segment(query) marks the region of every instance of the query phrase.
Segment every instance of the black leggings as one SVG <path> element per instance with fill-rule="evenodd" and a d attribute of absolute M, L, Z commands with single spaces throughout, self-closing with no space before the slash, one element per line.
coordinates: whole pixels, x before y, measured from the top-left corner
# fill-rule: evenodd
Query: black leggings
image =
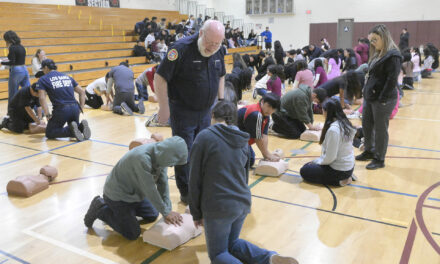
<path fill-rule="evenodd" d="M 321 165 L 310 162 L 303 166 L 300 170 L 300 175 L 305 181 L 317 184 L 323 184 L 327 185 L 340 186 L 339 181 L 344 180 L 352 176 L 354 168 L 348 171 L 339 171 L 332 168 L 328 165 Z"/>

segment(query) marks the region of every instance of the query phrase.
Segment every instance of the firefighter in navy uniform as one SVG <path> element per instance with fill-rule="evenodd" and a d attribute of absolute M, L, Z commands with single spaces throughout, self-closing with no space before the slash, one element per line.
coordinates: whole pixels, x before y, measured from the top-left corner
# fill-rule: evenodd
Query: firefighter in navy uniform
<path fill-rule="evenodd" d="M 84 91 L 73 78 L 57 71 L 57 67 L 52 59 L 47 59 L 42 62 L 41 68 L 45 74 L 38 80 L 36 89 L 38 90 L 40 103 L 48 120 L 48 123 L 46 129 L 46 137 L 50 139 L 68 137 L 76 138 L 79 141 L 87 140 L 91 137 L 91 132 L 87 122 L 84 118 L 79 124 L 79 114 L 85 103 L 85 93 Z M 49 112 L 48 106 L 46 100 L 46 95 L 48 95 L 53 106 L 52 113 Z M 75 98 L 74 92 L 78 93 L 80 102 L 79 105 Z M 67 122 L 68 126 L 64 126 Z"/>
<path fill-rule="evenodd" d="M 174 43 L 170 48 L 166 56 L 158 68 L 154 80 L 154 84 L 159 104 L 158 118 L 160 123 L 166 123 L 169 118 L 173 136 L 179 136 L 184 139 L 190 152 L 194 140 L 199 132 L 210 125 L 211 119 L 211 108 L 216 100 L 223 100 L 224 88 L 224 77 L 226 73 L 224 61 L 225 50 L 221 45 L 224 38 L 224 25 L 217 21 L 207 20 L 198 33 L 182 39 Z M 188 190 L 189 166 L 185 165 L 175 166 L 175 172 L 176 182 L 180 192 L 182 202 L 187 203 Z"/>

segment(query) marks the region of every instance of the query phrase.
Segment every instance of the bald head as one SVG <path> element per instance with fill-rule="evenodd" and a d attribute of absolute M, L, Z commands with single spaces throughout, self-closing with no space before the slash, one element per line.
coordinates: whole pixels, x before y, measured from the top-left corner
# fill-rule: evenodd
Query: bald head
<path fill-rule="evenodd" d="M 198 42 L 199 50 L 203 57 L 207 57 L 211 56 L 217 52 L 221 46 L 223 40 L 225 35 L 225 29 L 222 23 L 218 21 L 214 20 L 207 20 L 202 27 L 199 32 L 199 37 Z"/>

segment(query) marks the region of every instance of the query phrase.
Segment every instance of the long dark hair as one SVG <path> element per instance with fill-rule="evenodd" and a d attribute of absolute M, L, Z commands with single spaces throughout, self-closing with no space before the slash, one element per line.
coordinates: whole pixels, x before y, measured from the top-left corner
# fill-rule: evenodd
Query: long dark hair
<path fill-rule="evenodd" d="M 338 51 L 337 49 L 333 49 L 331 50 L 330 50 L 326 53 L 325 58 L 329 60 L 329 59 L 333 58 L 335 61 L 337 65 L 340 61 L 339 54 L 338 56 Z"/>
<path fill-rule="evenodd" d="M 278 77 L 277 72 L 276 65 L 273 64 L 269 66 L 268 69 L 268 73 L 269 71 L 272 75 L 270 79 L 271 81 L 275 81 L 277 78 Z"/>
<path fill-rule="evenodd" d="M 21 44 L 21 40 L 16 33 L 16 32 L 10 30 L 6 32 L 5 32 L 3 36 L 4 40 L 12 45 L 17 45 Z"/>
<path fill-rule="evenodd" d="M 358 73 L 352 70 L 348 71 L 343 76 L 343 77 L 346 83 L 346 88 L 347 98 L 352 101 L 353 97 L 355 97 L 359 99 L 362 95 L 362 85 L 359 80 L 358 74 L 362 74 L 363 73 Z"/>
<path fill-rule="evenodd" d="M 243 69 L 247 68 L 247 66 L 241 55 L 238 53 L 234 53 L 232 54 L 233 60 L 233 66 L 235 67 L 239 66 L 242 70 Z"/>
<path fill-rule="evenodd" d="M 412 48 L 414 51 L 415 55 L 418 55 L 419 57 L 419 66 L 422 64 L 421 55 L 420 51 L 418 47 L 414 47 Z"/>
<path fill-rule="evenodd" d="M 349 48 L 344 49 L 348 52 L 350 58 L 351 57 L 356 57 L 354 50 L 350 48 Z"/>
<path fill-rule="evenodd" d="M 340 130 L 343 136 L 344 140 L 349 140 L 352 132 L 354 128 L 352 124 L 348 119 L 343 111 L 340 102 L 336 99 L 330 98 L 323 103 L 323 108 L 326 112 L 326 117 L 323 129 L 321 135 L 320 142 L 318 143 L 322 144 L 325 139 L 326 134 L 328 130 L 333 122 L 337 121 L 339 122 Z"/>
<path fill-rule="evenodd" d="M 314 70 L 316 73 L 317 68 L 320 67 L 324 68 L 323 64 L 321 59 L 317 58 L 314 62 Z"/>
<path fill-rule="evenodd" d="M 281 50 L 282 52 L 284 51 L 281 44 L 279 40 L 278 40 L 274 42 L 274 48 L 275 52 L 277 50 Z"/>

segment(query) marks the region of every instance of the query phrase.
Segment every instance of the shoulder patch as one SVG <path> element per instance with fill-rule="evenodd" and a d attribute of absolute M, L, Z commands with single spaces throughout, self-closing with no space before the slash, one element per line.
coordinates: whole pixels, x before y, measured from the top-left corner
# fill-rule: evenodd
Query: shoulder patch
<path fill-rule="evenodd" d="M 169 61 L 175 61 L 178 57 L 178 51 L 176 49 L 172 49 L 168 52 L 167 57 Z"/>

